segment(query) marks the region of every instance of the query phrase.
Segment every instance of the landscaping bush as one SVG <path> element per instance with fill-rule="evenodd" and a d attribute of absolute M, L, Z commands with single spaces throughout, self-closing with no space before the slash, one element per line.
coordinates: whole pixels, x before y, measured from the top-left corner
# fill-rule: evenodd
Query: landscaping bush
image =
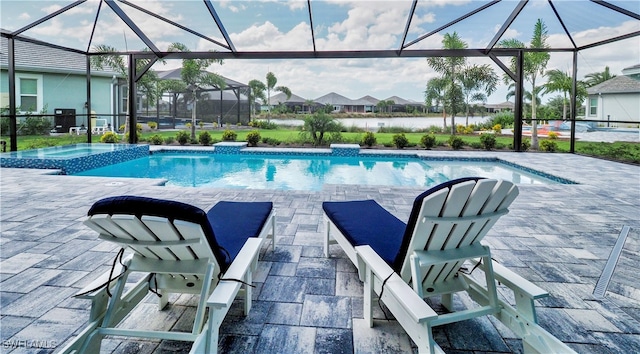
<path fill-rule="evenodd" d="M 117 143 L 120 141 L 120 137 L 114 132 L 106 132 L 101 136 L 100 141 L 102 143 Z"/>
<path fill-rule="evenodd" d="M 256 146 L 260 140 L 261 137 L 259 132 L 256 130 L 250 131 L 252 132 L 247 133 L 246 139 L 249 145 L 252 146 Z"/>
<path fill-rule="evenodd" d="M 409 128 L 395 126 L 391 126 L 389 127 L 380 127 L 378 130 L 379 133 L 400 133 L 411 132 L 411 129 Z"/>
<path fill-rule="evenodd" d="M 558 138 L 559 134 L 553 131 L 551 131 L 547 134 L 549 139 L 554 140 Z"/>
<path fill-rule="evenodd" d="M 312 115 L 308 116 L 304 120 L 304 131 L 301 132 L 301 135 L 310 134 L 314 145 L 317 146 L 323 144 L 324 137 L 325 133 L 330 132 L 339 132 L 342 127 L 334 118 L 320 110 Z"/>
<path fill-rule="evenodd" d="M 189 141 L 190 137 L 190 133 L 186 131 L 178 131 L 176 134 L 176 139 L 180 145 L 184 145 Z"/>
<path fill-rule="evenodd" d="M 497 134 L 501 134 L 502 132 L 502 125 L 500 124 L 495 124 L 492 129 L 493 129 L 494 133 Z"/>
<path fill-rule="evenodd" d="M 524 151 L 528 151 L 530 149 L 531 145 L 531 143 L 529 139 L 522 139 L 521 144 L 521 150 Z"/>
<path fill-rule="evenodd" d="M 152 130 L 155 130 L 157 127 L 158 126 L 156 122 L 150 121 L 151 122 L 147 122 L 148 127 Z"/>
<path fill-rule="evenodd" d="M 491 150 L 496 147 L 496 139 L 494 134 L 489 133 L 485 133 L 480 135 L 480 142 L 482 147 L 486 150 Z"/>
<path fill-rule="evenodd" d="M 164 141 L 163 137 L 160 135 L 159 134 L 155 134 L 150 138 L 150 142 L 155 145 L 162 145 Z"/>
<path fill-rule="evenodd" d="M 366 132 L 361 141 L 361 145 L 368 146 L 366 147 L 371 147 L 377 143 L 377 140 L 374 133 L 372 132 Z"/>
<path fill-rule="evenodd" d="M 263 120 L 253 120 L 248 123 L 249 126 L 261 129 L 272 130 L 278 129 L 278 125 L 274 123 Z"/>
<path fill-rule="evenodd" d="M 452 149 L 457 150 L 461 149 L 464 145 L 464 143 L 463 139 L 457 136 L 453 135 L 452 134 L 448 140 L 448 143 Z"/>
<path fill-rule="evenodd" d="M 222 136 L 222 140 L 225 141 L 236 141 L 237 137 L 237 133 L 235 131 L 228 129 L 227 129 L 223 132 Z"/>
<path fill-rule="evenodd" d="M 540 151 L 552 152 L 556 152 L 558 148 L 556 142 L 552 140 L 541 140 L 539 145 L 540 147 Z"/>
<path fill-rule="evenodd" d="M 408 146 L 409 144 L 409 142 L 404 133 L 399 133 L 401 134 L 395 134 L 392 139 L 395 146 L 399 149 L 401 149 Z"/>
<path fill-rule="evenodd" d="M 50 119 L 46 117 L 40 117 L 28 116 L 22 124 L 21 123 L 18 131 L 20 135 L 44 135 L 49 133 L 52 128 L 52 123 Z"/>
<path fill-rule="evenodd" d="M 164 138 L 164 142 L 168 145 L 172 144 L 175 140 L 175 138 L 171 136 Z"/>
<path fill-rule="evenodd" d="M 421 146 L 425 147 L 426 149 L 430 149 L 436 146 L 437 143 L 435 135 L 433 133 L 429 133 L 422 136 L 420 142 Z"/>
<path fill-rule="evenodd" d="M 266 144 L 274 146 L 282 144 L 281 143 L 281 141 L 277 140 L 279 139 L 268 137 L 263 137 L 262 140 L 263 143 Z"/>
<path fill-rule="evenodd" d="M 207 131 L 203 131 L 199 133 L 198 138 L 199 143 L 205 146 L 207 146 L 211 144 L 212 142 L 212 138 L 211 134 Z"/>

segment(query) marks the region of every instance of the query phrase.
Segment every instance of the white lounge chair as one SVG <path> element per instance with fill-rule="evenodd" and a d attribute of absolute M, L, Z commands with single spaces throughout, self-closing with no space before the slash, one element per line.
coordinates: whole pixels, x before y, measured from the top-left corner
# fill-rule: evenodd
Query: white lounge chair
<path fill-rule="evenodd" d="M 329 244 L 338 243 L 357 268 L 364 285 L 364 318 L 373 327 L 373 297 L 377 294 L 416 344 L 420 353 L 444 352 L 433 339 L 432 327 L 486 315 L 493 315 L 522 338 L 525 352 L 552 353 L 572 353 L 571 349 L 537 324 L 534 300 L 548 296 L 547 292 L 491 260 L 490 248 L 479 243 L 500 217 L 508 213 L 508 208 L 519 193 L 514 183 L 499 180 L 476 178 L 463 178 L 444 183 L 423 193 L 416 198 L 407 224 L 398 219 L 373 200 L 322 203 L 328 228 L 325 237 L 325 256 L 329 257 Z M 453 293 L 466 291 L 478 305 L 458 312 L 453 310 Z M 496 280 L 514 292 L 515 307 L 497 297 Z M 451 313 L 438 314 L 422 299 L 441 295 L 441 302 Z M 477 263 L 486 276 L 483 283 L 460 270 L 466 260 L 471 270 Z"/>
<path fill-rule="evenodd" d="M 173 201 L 131 196 L 120 196 L 100 200 L 92 206 L 84 223 L 99 233 L 99 238 L 118 244 L 132 252 L 123 257 L 121 251 L 118 257 L 120 265 L 114 260 L 114 269 L 80 291 L 77 296 L 91 300 L 92 304 L 89 321 L 84 329 L 60 352 L 65 353 L 99 353 L 101 339 L 106 335 L 190 341 L 194 341 L 191 353 L 216 353 L 218 348 L 218 333 L 220 325 L 237 295 L 243 293 L 245 316 L 251 308 L 251 291 L 252 273 L 256 267 L 260 250 L 264 240 L 268 237 L 275 239 L 275 213 L 271 202 L 219 202 L 207 212 L 191 205 Z M 117 328 L 118 324 L 148 293 L 151 289 L 159 294 L 159 306 L 161 310 L 168 302 L 168 293 L 188 293 L 200 295 L 192 332 L 156 331 Z M 133 271 L 147 274 L 127 291 L 123 292 L 128 277 Z M 208 308 L 208 319 L 205 324 L 205 316 Z"/>

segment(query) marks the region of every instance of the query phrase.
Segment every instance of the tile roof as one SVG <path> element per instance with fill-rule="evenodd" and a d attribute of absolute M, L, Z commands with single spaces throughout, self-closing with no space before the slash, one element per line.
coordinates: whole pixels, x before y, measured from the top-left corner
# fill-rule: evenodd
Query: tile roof
<path fill-rule="evenodd" d="M 633 79 L 627 76 L 616 76 L 616 77 L 591 87 L 587 89 L 588 94 L 592 95 L 602 93 L 640 93 L 640 80 Z"/>

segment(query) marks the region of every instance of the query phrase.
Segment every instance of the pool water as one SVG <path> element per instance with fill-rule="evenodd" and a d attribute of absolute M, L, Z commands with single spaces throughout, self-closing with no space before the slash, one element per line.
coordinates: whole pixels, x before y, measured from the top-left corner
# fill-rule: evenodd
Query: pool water
<path fill-rule="evenodd" d="M 100 153 L 121 150 L 130 148 L 129 146 L 122 144 L 91 144 L 81 143 L 79 144 L 50 147 L 38 149 L 19 151 L 9 153 L 8 156 L 19 158 L 59 159 L 80 157 Z"/>
<path fill-rule="evenodd" d="M 156 153 L 147 157 L 81 172 L 74 175 L 87 176 L 153 178 L 166 179 L 165 185 L 181 186 L 253 189 L 304 190 L 321 190 L 325 184 L 429 187 L 459 177 L 476 176 L 505 179 L 520 184 L 558 183 L 556 181 L 497 162 L 452 160 L 435 161 L 406 157 L 362 156 L 352 157 L 250 154 L 164 153 Z"/>

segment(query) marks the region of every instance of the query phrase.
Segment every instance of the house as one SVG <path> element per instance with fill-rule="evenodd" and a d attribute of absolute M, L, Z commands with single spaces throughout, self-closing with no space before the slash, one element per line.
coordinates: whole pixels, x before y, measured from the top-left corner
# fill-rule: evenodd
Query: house
<path fill-rule="evenodd" d="M 314 112 L 319 105 L 312 101 L 306 99 L 300 96 L 293 94 L 288 98 L 285 93 L 280 92 L 270 97 L 270 101 L 272 108 L 281 104 L 286 106 L 288 110 L 297 113 L 305 113 Z"/>
<path fill-rule="evenodd" d="M 497 104 L 484 104 L 483 106 L 487 111 L 487 113 L 497 113 L 501 112 L 510 111 L 509 112 L 514 110 L 515 105 L 514 103 L 509 101 L 505 101 L 505 102 Z"/>
<path fill-rule="evenodd" d="M 52 126 L 57 125 L 60 132 L 68 132 L 70 127 L 75 126 L 88 125 L 87 78 L 86 68 L 87 62 L 85 55 L 24 41 L 15 40 L 15 75 L 16 105 L 19 114 L 43 114 L 50 115 Z M 103 119 L 114 127 L 124 123 L 124 115 L 128 109 L 126 81 L 114 70 L 91 70 L 91 116 L 98 119 Z M 9 107 L 8 46 L 8 39 L 1 36 L 0 45 L 0 105 L 4 108 Z"/>
<path fill-rule="evenodd" d="M 609 120 L 623 121 L 626 123 L 616 123 L 617 126 L 626 127 L 637 127 L 640 123 L 640 64 L 623 69 L 621 76 L 617 76 L 611 79 L 591 87 L 587 88 L 588 98 L 585 119 L 600 121 L 598 125 L 603 125 L 610 126 Z"/>

